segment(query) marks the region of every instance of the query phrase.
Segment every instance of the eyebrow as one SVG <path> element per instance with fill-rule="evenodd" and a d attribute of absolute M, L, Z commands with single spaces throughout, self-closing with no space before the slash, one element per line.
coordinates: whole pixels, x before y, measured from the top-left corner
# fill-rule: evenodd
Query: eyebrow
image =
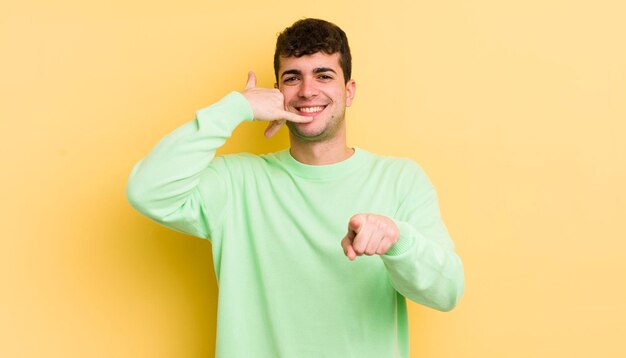
<path fill-rule="evenodd" d="M 336 74 L 336 71 L 331 68 L 323 67 L 313 68 L 313 73 L 315 74 L 327 72 L 332 72 Z M 286 75 L 292 74 L 295 75 L 300 75 L 303 73 L 299 70 L 295 69 L 285 70 L 281 75 L 281 78 Z"/>
<path fill-rule="evenodd" d="M 331 72 L 335 73 L 337 72 L 330 68 L 320 67 L 322 68 L 315 68 L 313 71 L 313 73 L 318 74 L 316 73 Z"/>

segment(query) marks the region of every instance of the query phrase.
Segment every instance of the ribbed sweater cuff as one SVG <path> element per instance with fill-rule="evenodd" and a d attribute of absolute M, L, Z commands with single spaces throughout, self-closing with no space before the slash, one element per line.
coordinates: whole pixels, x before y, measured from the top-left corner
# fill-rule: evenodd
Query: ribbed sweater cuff
<path fill-rule="evenodd" d="M 400 232 L 399 238 L 397 242 L 389 248 L 385 255 L 390 256 L 397 256 L 405 252 L 416 243 L 417 238 L 415 234 L 415 229 L 407 223 L 400 221 L 396 221 L 394 220 Z"/>
<path fill-rule="evenodd" d="M 252 121 L 254 117 L 252 108 L 246 98 L 240 93 L 235 91 L 234 90 L 217 102 L 208 107 L 197 110 L 197 117 L 200 122 L 207 120 L 215 121 L 216 113 L 220 113 L 217 119 L 224 127 L 232 127 L 233 130 L 239 123 L 246 121 Z"/>

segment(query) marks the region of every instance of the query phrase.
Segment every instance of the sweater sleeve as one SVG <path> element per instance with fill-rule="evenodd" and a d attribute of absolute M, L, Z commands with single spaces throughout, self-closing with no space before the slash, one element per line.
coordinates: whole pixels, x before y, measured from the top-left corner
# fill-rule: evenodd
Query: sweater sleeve
<path fill-rule="evenodd" d="M 138 211 L 155 221 L 174 230 L 200 237 L 210 239 L 212 227 L 218 222 L 228 199 L 225 184 L 228 180 L 224 161 L 215 157 L 216 150 L 222 146 L 238 125 L 244 121 L 253 119 L 253 112 L 244 96 L 237 92 L 232 92 L 216 103 L 197 112 L 195 119 L 179 127 L 160 141 L 145 158 L 135 165 L 128 180 L 126 192 L 129 203 Z"/>
<path fill-rule="evenodd" d="M 464 292 L 464 275 L 462 262 L 454 250 L 454 245 L 441 218 L 436 192 L 432 185 L 421 168 L 417 167 L 417 171 L 407 175 L 410 180 L 406 187 L 410 188 L 393 219 L 400 232 L 399 240 L 381 257 L 386 267 L 393 285 L 399 293 L 417 303 L 442 311 L 451 311 L 456 305 Z"/>

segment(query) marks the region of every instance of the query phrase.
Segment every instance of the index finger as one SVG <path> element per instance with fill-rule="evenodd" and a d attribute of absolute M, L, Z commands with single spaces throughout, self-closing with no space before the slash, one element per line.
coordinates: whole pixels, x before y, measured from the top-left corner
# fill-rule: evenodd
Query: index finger
<path fill-rule="evenodd" d="M 269 138 L 276 134 L 284 123 L 286 121 L 282 120 L 278 120 L 276 121 L 272 121 L 267 127 L 264 133 L 265 137 Z"/>
<path fill-rule="evenodd" d="M 349 260 L 353 261 L 357 256 L 357 255 L 352 245 L 352 241 L 348 234 L 341 241 L 341 245 L 344 251 L 344 253 L 348 258 Z"/>

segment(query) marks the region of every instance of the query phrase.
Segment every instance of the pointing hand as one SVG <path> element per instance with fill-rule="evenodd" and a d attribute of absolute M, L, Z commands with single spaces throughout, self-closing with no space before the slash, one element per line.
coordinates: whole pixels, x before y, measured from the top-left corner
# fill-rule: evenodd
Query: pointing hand
<path fill-rule="evenodd" d="M 344 253 L 351 261 L 364 254 L 370 256 L 375 254 L 381 255 L 387 252 L 392 245 L 398 241 L 399 235 L 399 230 L 394 221 L 387 217 L 373 214 L 356 214 L 349 221 L 348 232 L 341 242 Z"/>

